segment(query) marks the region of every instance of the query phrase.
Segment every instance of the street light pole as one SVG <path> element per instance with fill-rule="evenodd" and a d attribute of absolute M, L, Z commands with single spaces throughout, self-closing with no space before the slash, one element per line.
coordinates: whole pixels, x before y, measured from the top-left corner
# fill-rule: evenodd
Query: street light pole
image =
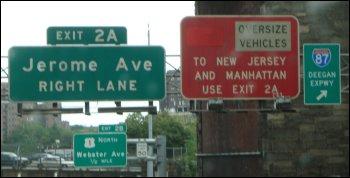
<path fill-rule="evenodd" d="M 153 121 L 153 116 L 151 113 L 148 119 L 148 138 L 151 139 L 153 138 L 153 133 L 152 135 L 153 130 L 153 126 L 152 119 Z M 153 162 L 152 160 L 148 160 L 147 163 L 147 177 L 153 177 Z M 148 145 L 148 156 L 153 156 L 153 147 L 150 145 Z M 148 47 L 150 44 L 150 28 L 148 23 Z M 153 101 L 149 101 L 149 106 L 153 106 Z"/>
<path fill-rule="evenodd" d="M 55 154 L 57 157 L 57 150 L 59 146 L 60 142 L 59 138 L 58 140 L 57 138 L 55 141 L 56 148 L 55 146 Z M 59 159 L 60 166 L 61 168 L 61 157 L 59 156 L 58 155 Z"/>

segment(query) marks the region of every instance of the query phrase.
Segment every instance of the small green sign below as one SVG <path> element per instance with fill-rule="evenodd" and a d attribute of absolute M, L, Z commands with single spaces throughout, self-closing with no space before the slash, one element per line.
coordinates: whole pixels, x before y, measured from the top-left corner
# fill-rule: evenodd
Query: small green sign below
<path fill-rule="evenodd" d="M 127 44 L 127 29 L 124 27 L 116 27 L 110 26 L 112 27 L 49 27 L 47 30 L 47 44 L 53 44 L 51 45 L 62 44 L 117 44 L 115 45 L 122 44 Z"/>
<path fill-rule="evenodd" d="M 303 49 L 304 47 L 304 101 L 305 105 L 326 105 L 341 104 L 341 100 L 340 65 L 340 44 L 326 44 L 304 44 Z"/>
<path fill-rule="evenodd" d="M 126 133 L 127 131 L 127 127 L 125 123 L 119 123 L 121 124 L 113 125 L 99 125 L 99 133 L 121 133 L 119 132 Z"/>
<path fill-rule="evenodd" d="M 106 133 L 102 134 L 90 133 L 88 134 L 78 134 L 74 135 L 73 143 L 74 157 L 74 165 L 77 167 L 125 167 L 127 164 L 127 138 L 125 133 Z"/>

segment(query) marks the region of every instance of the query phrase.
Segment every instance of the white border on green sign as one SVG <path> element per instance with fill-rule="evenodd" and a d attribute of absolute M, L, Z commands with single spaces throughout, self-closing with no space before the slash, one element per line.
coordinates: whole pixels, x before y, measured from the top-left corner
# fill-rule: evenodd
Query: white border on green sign
<path fill-rule="evenodd" d="M 303 77 L 304 75 L 303 82 L 303 95 L 304 105 L 341 105 L 342 101 L 341 88 L 341 54 L 340 43 L 303 43 Z M 337 45 L 339 50 L 339 76 L 339 88 L 340 98 L 339 103 L 306 103 L 305 100 L 306 99 L 305 94 L 305 45 Z"/>
<path fill-rule="evenodd" d="M 77 134 L 77 133 L 73 135 L 73 161 L 74 167 L 79 168 L 123 168 L 127 167 L 128 163 L 128 156 L 127 151 L 128 153 L 127 146 L 127 137 L 126 133 L 79 133 Z M 112 135 L 114 134 L 125 135 L 126 141 L 125 147 L 126 153 L 126 160 L 125 165 L 108 166 L 79 166 L 75 165 L 74 158 L 75 153 L 74 146 L 74 140 L 76 135 L 91 135 L 91 134 L 96 135 Z"/>

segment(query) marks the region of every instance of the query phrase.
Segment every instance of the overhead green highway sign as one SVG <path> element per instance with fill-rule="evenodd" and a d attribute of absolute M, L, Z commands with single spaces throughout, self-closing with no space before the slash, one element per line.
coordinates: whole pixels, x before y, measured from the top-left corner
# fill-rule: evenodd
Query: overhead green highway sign
<path fill-rule="evenodd" d="M 62 44 L 127 44 L 127 29 L 124 27 L 116 27 L 110 26 L 112 27 L 49 27 L 47 30 L 47 44 L 53 44 L 51 45 Z"/>
<path fill-rule="evenodd" d="M 9 63 L 10 99 L 14 101 L 81 101 L 116 100 L 120 101 L 127 100 L 161 100 L 165 95 L 165 52 L 163 48 L 159 46 L 151 46 L 95 47 L 76 46 L 74 47 L 14 47 L 9 50 Z"/>

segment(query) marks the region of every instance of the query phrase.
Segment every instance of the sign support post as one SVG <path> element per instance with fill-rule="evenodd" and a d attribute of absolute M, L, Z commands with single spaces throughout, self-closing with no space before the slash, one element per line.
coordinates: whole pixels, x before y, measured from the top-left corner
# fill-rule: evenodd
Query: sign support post
<path fill-rule="evenodd" d="M 153 138 L 153 114 L 150 114 L 148 120 L 148 138 L 151 139 Z M 149 160 L 147 162 L 147 177 L 153 177 L 153 161 Z M 148 156 L 151 157 L 153 156 L 153 147 L 150 145 L 148 145 Z M 153 102 L 151 101 L 149 101 L 149 106 L 151 107 L 153 106 Z"/>

